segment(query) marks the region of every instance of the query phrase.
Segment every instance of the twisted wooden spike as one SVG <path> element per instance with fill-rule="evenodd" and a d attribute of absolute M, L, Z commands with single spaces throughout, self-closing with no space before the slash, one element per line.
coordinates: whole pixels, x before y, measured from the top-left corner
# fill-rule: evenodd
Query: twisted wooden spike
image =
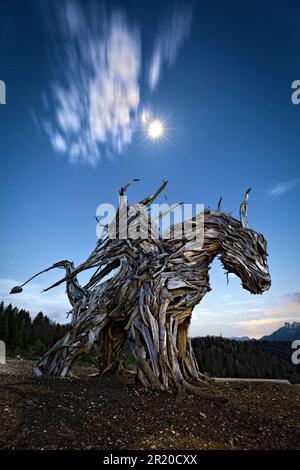
<path fill-rule="evenodd" d="M 119 191 L 119 195 L 121 196 L 125 194 L 128 188 L 132 183 L 141 181 L 141 179 L 137 178 L 135 178 L 133 179 L 122 187 L 121 187 Z"/>
<path fill-rule="evenodd" d="M 249 228 L 248 217 L 247 219 L 248 211 L 248 201 L 251 188 L 248 188 L 245 194 L 245 197 L 240 207 L 240 217 L 241 223 L 243 228 Z"/>

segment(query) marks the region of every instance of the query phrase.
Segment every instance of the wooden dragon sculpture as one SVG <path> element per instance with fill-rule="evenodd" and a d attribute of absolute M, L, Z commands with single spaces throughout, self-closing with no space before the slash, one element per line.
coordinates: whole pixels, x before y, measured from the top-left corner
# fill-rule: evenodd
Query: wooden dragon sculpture
<path fill-rule="evenodd" d="M 209 280 L 209 270 L 214 257 L 219 256 L 226 272 L 232 272 L 241 279 L 243 287 L 254 294 L 260 294 L 269 289 L 271 282 L 267 262 L 267 244 L 263 235 L 249 228 L 247 217 L 249 189 L 240 208 L 240 221 L 221 211 L 221 199 L 216 211 L 205 210 L 201 215 L 203 224 L 203 244 L 189 235 L 179 238 L 172 236 L 165 238 L 163 236 L 131 239 L 111 238 L 107 234 L 99 240 L 94 250 L 86 261 L 77 267 L 67 260 L 56 263 L 42 272 L 58 267 L 66 269 L 66 276 L 51 286 L 46 291 L 66 281 L 67 294 L 72 307 L 72 320 L 69 332 L 41 358 L 35 370 L 36 374 L 57 377 L 66 377 L 74 361 L 82 352 L 90 350 L 96 342 L 98 346 L 100 375 L 116 372 L 122 364 L 124 344 L 129 340 L 137 363 L 137 379 L 143 386 L 162 390 L 170 387 L 190 390 L 197 393 L 197 387 L 207 379 L 200 372 L 193 353 L 188 333 L 193 309 L 210 289 Z M 77 279 L 77 274 L 91 268 L 97 269 L 88 283 L 82 288 Z M 144 199 L 139 204 L 148 209 L 167 184 L 165 181 L 155 194 Z M 128 208 L 128 225 L 136 223 L 135 205 Z M 201 220 L 195 217 L 187 222 L 194 228 Z M 24 284 L 12 289 L 11 293 L 21 292 Z M 170 233 L 175 233 L 180 224 L 172 225 Z M 120 189 L 120 195 L 124 195 L 128 185 Z"/>

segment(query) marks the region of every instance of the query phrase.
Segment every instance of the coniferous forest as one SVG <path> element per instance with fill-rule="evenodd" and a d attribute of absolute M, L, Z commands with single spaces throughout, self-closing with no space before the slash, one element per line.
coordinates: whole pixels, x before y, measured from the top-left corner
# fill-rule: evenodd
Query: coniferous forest
<path fill-rule="evenodd" d="M 226 377 L 280 379 L 285 379 L 289 380 L 293 383 L 300 383 L 300 365 L 293 365 L 291 358 L 293 351 L 290 342 L 250 341 L 243 342 L 224 338 L 220 336 L 195 337 L 192 340 L 193 349 L 201 371 L 205 372 L 212 376 L 219 377 Z"/>
<path fill-rule="evenodd" d="M 207 336 L 205 337 L 197 337 L 192 339 L 193 348 L 200 370 L 208 375 L 218 377 L 261 378 L 270 378 L 287 379 L 294 383 L 300 383 L 300 366 L 293 365 L 291 361 L 292 350 L 290 342 L 252 341 L 239 341 L 227 339 L 220 336 Z M 3 301 L 0 305 L 0 339 L 6 342 L 7 355 L 13 357 L 19 355 L 25 358 L 38 358 L 68 331 L 69 325 L 56 323 L 51 320 L 40 311 L 33 320 L 28 311 L 14 307 L 10 304 L 5 307 Z M 95 355 L 94 350 L 89 358 L 94 363 Z M 88 356 L 84 354 L 84 361 L 88 360 Z"/>
<path fill-rule="evenodd" d="M 66 333 L 68 329 L 68 325 L 63 325 L 53 322 L 40 311 L 33 320 L 28 311 L 14 307 L 10 304 L 5 307 L 3 302 L 0 305 L 0 339 L 4 341 L 6 345 L 7 355 L 10 356 L 20 355 L 29 358 L 34 358 L 41 355 Z"/>

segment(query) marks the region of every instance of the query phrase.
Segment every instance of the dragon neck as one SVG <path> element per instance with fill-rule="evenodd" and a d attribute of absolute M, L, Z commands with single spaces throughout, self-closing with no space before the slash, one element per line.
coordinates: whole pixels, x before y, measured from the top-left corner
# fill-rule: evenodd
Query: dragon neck
<path fill-rule="evenodd" d="M 223 214 L 216 212 L 209 212 L 204 214 L 204 230 L 203 249 L 211 259 L 211 261 L 218 255 L 222 253 L 222 244 L 223 232 L 222 228 L 223 218 Z"/>

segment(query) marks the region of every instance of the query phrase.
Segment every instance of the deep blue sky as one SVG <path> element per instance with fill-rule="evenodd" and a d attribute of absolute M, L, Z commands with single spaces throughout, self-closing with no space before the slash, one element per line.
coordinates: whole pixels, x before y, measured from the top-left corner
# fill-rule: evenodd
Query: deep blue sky
<path fill-rule="evenodd" d="M 46 123 L 55 123 L 56 105 L 52 90 L 58 85 L 67 87 L 66 73 L 72 75 L 64 58 L 70 37 L 66 39 L 55 15 L 64 2 L 2 0 L 0 7 L 0 79 L 6 82 L 7 105 L 0 105 L 1 217 L 0 274 L 2 299 L 36 310 L 42 309 L 53 318 L 63 320 L 66 305 L 62 291 L 40 295 L 38 291 L 61 273 L 38 279 L 36 284 L 17 297 L 6 295 L 12 285 L 58 260 L 68 258 L 78 263 L 84 260 L 95 245 L 96 239 L 94 214 L 99 203 L 116 201 L 118 188 L 133 177 L 144 177 L 143 182 L 132 187 L 128 196 L 134 201 L 153 191 L 164 179 L 169 180 L 167 195 L 170 202 L 198 202 L 214 208 L 219 197 L 223 195 L 223 209 L 236 215 L 245 189 L 253 187 L 249 207 L 249 219 L 252 227 L 264 233 L 269 243 L 269 264 L 273 282 L 271 290 L 262 296 L 255 297 L 243 290 L 238 279 L 231 279 L 228 287 L 218 262 L 213 268 L 211 282 L 213 290 L 203 301 L 194 314 L 192 333 L 259 336 L 274 329 L 286 319 L 300 319 L 299 297 L 299 195 L 300 105 L 296 106 L 291 103 L 291 83 L 300 77 L 299 29 L 300 3 L 291 1 L 223 1 L 164 2 L 134 1 L 101 3 L 84 2 L 83 8 L 88 16 L 93 6 L 97 32 L 101 37 L 102 11 L 109 18 L 116 10 L 123 11 L 129 30 L 136 28 L 140 32 L 141 66 L 138 81 L 140 97 L 138 109 L 149 108 L 153 114 L 167 119 L 166 141 L 143 142 L 143 130 L 133 132 L 131 142 L 118 153 L 108 139 L 101 146 L 101 157 L 94 166 L 87 161 L 70 161 L 68 148 L 64 154 L 53 148 Z M 172 64 L 164 63 L 154 90 L 148 85 L 147 77 L 152 55 L 175 10 L 182 17 L 190 10 L 192 19 L 178 47 Z M 70 80 L 80 87 L 77 78 L 71 76 Z"/>

